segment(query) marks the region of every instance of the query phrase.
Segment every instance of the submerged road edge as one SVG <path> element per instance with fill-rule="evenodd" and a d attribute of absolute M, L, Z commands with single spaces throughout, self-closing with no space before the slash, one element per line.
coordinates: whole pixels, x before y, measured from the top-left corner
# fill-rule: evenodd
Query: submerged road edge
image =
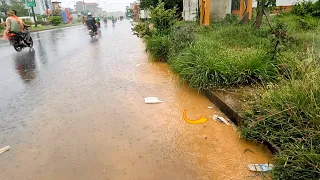
<path fill-rule="evenodd" d="M 203 93 L 209 100 L 211 102 L 214 104 L 228 117 L 237 127 L 242 125 L 243 123 L 243 117 L 235 110 L 231 107 L 218 96 L 213 92 L 210 90 L 204 90 Z M 272 153 L 279 152 L 278 148 L 268 141 L 264 141 L 262 144 L 266 146 Z"/>

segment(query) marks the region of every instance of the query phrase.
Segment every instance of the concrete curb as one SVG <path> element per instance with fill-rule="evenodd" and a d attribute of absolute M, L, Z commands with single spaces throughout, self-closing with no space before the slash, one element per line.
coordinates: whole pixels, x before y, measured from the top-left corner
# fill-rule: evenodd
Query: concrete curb
<path fill-rule="evenodd" d="M 241 126 L 243 123 L 243 117 L 240 115 L 231 107 L 218 96 L 213 92 L 209 90 L 204 90 L 204 94 L 209 100 L 211 102 L 217 106 L 236 126 Z M 262 144 L 266 146 L 272 153 L 279 152 L 281 151 L 272 143 L 267 141 L 264 141 Z"/>
<path fill-rule="evenodd" d="M 241 126 L 243 122 L 243 118 L 231 107 L 220 98 L 213 92 L 209 90 L 205 90 L 204 92 L 205 96 L 221 110 L 236 126 Z"/>

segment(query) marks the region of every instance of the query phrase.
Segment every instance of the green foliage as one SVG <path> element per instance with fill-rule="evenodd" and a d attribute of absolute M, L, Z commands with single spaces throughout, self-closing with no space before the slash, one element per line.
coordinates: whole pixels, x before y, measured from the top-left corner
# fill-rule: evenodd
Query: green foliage
<path fill-rule="evenodd" d="M 241 128 L 242 137 L 259 142 L 270 142 L 277 151 L 274 161 L 276 167 L 272 172 L 273 179 L 300 179 L 304 180 L 320 178 L 320 120 L 319 116 L 320 110 L 318 103 L 320 99 L 320 79 L 319 64 L 312 58 L 299 62 L 299 69 L 303 76 L 298 77 L 293 74 L 291 79 L 282 81 L 279 85 L 272 84 L 268 85 L 267 88 L 257 93 L 257 95 L 251 99 L 249 106 L 251 110 L 246 112 L 244 116 L 244 124 Z"/>
<path fill-rule="evenodd" d="M 48 19 L 48 20 L 53 26 L 57 26 L 62 23 L 62 17 L 60 16 L 50 16 Z"/>
<path fill-rule="evenodd" d="M 292 9 L 292 13 L 298 15 L 303 16 L 308 14 L 310 15 L 312 13 L 313 9 L 313 5 L 312 1 L 301 1 L 299 2 L 298 2 L 294 5 Z"/>
<path fill-rule="evenodd" d="M 25 9 L 25 1 L 16 0 L 12 0 L 11 3 L 10 8 L 11 10 L 15 10 L 17 12 L 17 16 L 28 16 L 28 11 L 29 10 Z"/>
<path fill-rule="evenodd" d="M 236 15 L 231 14 L 227 14 L 223 21 L 219 22 L 222 24 L 229 25 L 234 25 L 239 23 L 239 17 Z"/>
<path fill-rule="evenodd" d="M 288 31 L 289 31 L 293 34 L 297 31 L 315 30 L 318 28 L 319 20 L 320 19 L 310 16 L 311 15 L 299 16 L 294 14 L 288 13 L 284 13 L 286 14 L 281 14 L 276 16 L 277 22 L 279 22 L 285 24 L 287 27 L 288 25 Z"/>
<path fill-rule="evenodd" d="M 34 23 L 32 21 L 28 20 L 24 19 L 26 20 L 23 20 L 24 23 L 28 25 L 34 25 Z"/>
<path fill-rule="evenodd" d="M 169 34 L 172 26 L 174 25 L 176 21 L 175 18 L 176 9 L 170 9 L 166 10 L 164 6 L 165 5 L 163 2 L 159 1 L 158 5 L 156 7 L 152 7 L 151 14 L 151 21 L 156 29 L 159 33 Z"/>
<path fill-rule="evenodd" d="M 138 35 L 138 37 L 142 37 L 149 36 L 151 35 L 151 31 L 149 27 L 149 24 L 145 22 L 141 22 L 136 25 L 135 26 L 133 30 L 134 30 L 136 35 Z"/>
<path fill-rule="evenodd" d="M 155 34 L 149 38 L 146 39 L 146 48 L 150 53 L 152 58 L 159 61 L 166 61 L 168 60 L 169 50 L 169 38 L 167 35 L 159 34 Z"/>
<path fill-rule="evenodd" d="M 170 50 L 170 56 L 175 56 L 188 47 L 195 41 L 196 34 L 199 28 L 194 24 L 191 23 L 189 24 L 176 25 L 173 29 L 169 36 L 170 40 L 169 42 Z"/>
<path fill-rule="evenodd" d="M 0 23 L 0 31 L 4 30 L 5 28 L 5 24 L 4 23 Z"/>
<path fill-rule="evenodd" d="M 163 0 L 165 9 L 172 9 L 176 8 L 177 11 L 176 12 L 180 15 L 183 10 L 183 0 Z M 145 9 L 149 9 L 149 8 L 157 6 L 157 5 L 159 2 L 159 0 L 141 0 L 140 3 L 140 8 Z"/>
<path fill-rule="evenodd" d="M 36 16 L 37 20 L 37 24 L 40 25 L 44 24 L 43 23 L 42 15 L 38 14 Z"/>
<path fill-rule="evenodd" d="M 2 12 L 6 14 L 7 14 L 7 11 L 9 11 L 10 7 L 8 4 L 7 5 L 5 1 L 1 1 L 0 10 L 0 12 Z"/>
<path fill-rule="evenodd" d="M 292 9 L 292 13 L 301 16 L 309 16 L 320 17 L 320 1 L 318 0 L 315 2 L 311 1 L 307 1 L 303 0 L 305 1 L 301 1 L 295 4 Z"/>
<path fill-rule="evenodd" d="M 205 89 L 210 89 L 225 86 L 230 86 L 245 85 L 259 82 L 274 81 L 277 79 L 278 75 L 276 66 L 277 62 L 266 56 L 266 49 L 264 49 L 263 43 L 259 41 L 260 37 L 253 35 L 247 31 L 248 26 L 240 26 L 236 28 L 232 27 L 226 27 L 222 30 L 213 31 L 209 29 L 202 30 L 198 35 L 196 40 L 192 45 L 188 47 L 177 56 L 170 60 L 171 65 L 174 71 L 179 74 L 182 79 L 190 83 L 191 86 L 200 90 Z M 225 41 L 226 38 L 230 39 L 229 33 L 234 34 L 238 34 L 237 31 L 246 32 L 238 35 L 243 39 L 248 41 L 240 41 L 236 39 L 233 41 Z M 247 34 L 247 36 L 240 36 L 243 35 Z M 254 47 L 254 42 L 256 43 Z"/>

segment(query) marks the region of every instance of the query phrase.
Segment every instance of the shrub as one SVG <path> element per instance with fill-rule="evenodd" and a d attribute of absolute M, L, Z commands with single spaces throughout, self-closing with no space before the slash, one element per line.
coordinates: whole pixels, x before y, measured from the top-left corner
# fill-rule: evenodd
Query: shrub
<path fill-rule="evenodd" d="M 142 22 L 141 22 L 136 25 L 135 26 L 133 30 L 134 32 L 135 30 L 135 35 L 136 33 L 139 37 L 143 37 L 149 35 L 149 36 L 151 35 L 151 31 L 150 31 L 148 23 Z"/>
<path fill-rule="evenodd" d="M 152 7 L 151 14 L 151 21 L 156 29 L 160 32 L 163 33 L 169 34 L 172 26 L 174 25 L 176 21 L 175 19 L 176 9 L 170 9 L 166 10 L 165 7 L 165 3 L 160 1 L 156 7 Z"/>
<path fill-rule="evenodd" d="M 5 23 L 0 23 L 0 31 L 4 30 L 5 28 Z"/>
<path fill-rule="evenodd" d="M 38 22 L 42 22 L 43 20 L 41 15 L 40 14 L 36 15 L 36 17 Z"/>
<path fill-rule="evenodd" d="M 62 17 L 60 16 L 50 16 L 48 19 L 50 23 L 54 26 L 57 26 L 62 23 Z"/>
<path fill-rule="evenodd" d="M 45 26 L 52 24 L 51 23 L 46 21 L 43 21 L 39 23 L 42 25 Z"/>
<path fill-rule="evenodd" d="M 166 35 L 159 34 L 155 34 L 148 38 L 146 40 L 146 48 L 150 53 L 153 59 L 161 61 L 166 61 L 168 60 L 169 50 L 169 37 Z"/>
<path fill-rule="evenodd" d="M 277 77 L 277 70 L 273 62 L 269 58 L 265 56 L 265 52 L 263 50 L 251 48 L 236 49 L 230 48 L 216 41 L 207 38 L 204 36 L 198 39 L 195 44 L 188 48 L 171 61 L 171 65 L 174 71 L 180 75 L 182 79 L 189 82 L 191 86 L 200 90 L 205 89 L 210 89 L 225 86 L 229 86 L 246 85 L 258 82 L 275 80 Z"/>
<path fill-rule="evenodd" d="M 169 43 L 170 49 L 170 55 L 173 56 L 177 55 L 178 53 L 182 51 L 186 48 L 190 46 L 195 40 L 195 37 L 198 30 L 198 27 L 194 25 L 196 24 L 191 24 L 187 23 L 187 24 L 176 25 L 176 27 L 172 29 L 172 31 L 169 36 L 170 39 Z"/>
<path fill-rule="evenodd" d="M 309 14 L 310 16 L 313 11 L 313 2 L 311 1 L 301 1 L 299 2 L 298 2 L 294 5 L 292 9 L 292 13 L 298 15 L 303 16 Z"/>
<path fill-rule="evenodd" d="M 25 24 L 30 25 L 34 25 L 34 23 L 32 21 L 28 20 L 23 20 Z"/>
<path fill-rule="evenodd" d="M 295 4 L 292 9 L 292 13 L 301 16 L 305 16 L 307 15 L 316 17 L 320 17 L 320 1 L 318 0 L 316 2 L 308 1 L 302 1 Z"/>

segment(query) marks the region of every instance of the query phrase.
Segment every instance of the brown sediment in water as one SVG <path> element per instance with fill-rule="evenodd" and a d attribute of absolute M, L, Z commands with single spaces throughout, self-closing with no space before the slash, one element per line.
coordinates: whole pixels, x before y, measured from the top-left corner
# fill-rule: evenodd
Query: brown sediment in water
<path fill-rule="evenodd" d="M 66 58 L 63 64 L 57 64 L 52 74 L 43 80 L 39 78 L 37 83 L 46 85 L 34 99 L 33 110 L 28 115 L 21 118 L 25 124 L 25 129 L 17 137 L 6 135 L 11 143 L 11 150 L 0 155 L 0 179 L 24 179 L 47 180 L 53 179 L 66 180 L 74 179 L 78 180 L 99 179 L 143 180 L 158 179 L 204 180 L 209 179 L 247 179 L 255 174 L 247 170 L 247 165 L 251 163 L 269 163 L 271 156 L 270 152 L 263 147 L 240 139 L 236 128 L 211 120 L 214 114 L 225 117 L 206 97 L 182 83 L 170 70 L 166 63 L 149 63 L 141 41 L 131 36 L 130 32 L 125 32 L 118 36 L 112 36 L 112 41 L 105 39 L 80 52 L 74 53 Z M 185 108 L 189 119 L 196 119 L 203 117 L 209 118 L 206 123 L 201 125 L 189 124 L 183 119 L 182 114 Z M 144 103 L 144 97 L 155 96 L 165 102 L 152 105 Z M 108 47 L 114 51 L 103 51 L 101 47 Z M 122 52 L 115 52 L 121 48 L 127 50 Z M 208 110 L 208 105 L 215 108 Z M 122 31 L 128 27 L 118 29 Z"/>
<path fill-rule="evenodd" d="M 160 84 L 166 84 L 167 89 L 158 93 L 159 96 L 164 98 L 165 103 L 160 106 L 164 106 L 163 111 L 171 110 L 172 113 L 177 113 L 176 110 L 180 111 L 180 118 L 172 119 L 167 125 L 178 134 L 174 138 L 173 145 L 177 146 L 178 150 L 172 155 L 184 160 L 185 165 L 192 168 L 198 179 L 245 179 L 254 177 L 255 174 L 247 170 L 247 165 L 253 163 L 266 163 L 270 162 L 271 154 L 265 147 L 240 139 L 239 134 L 235 126 L 231 125 L 230 126 L 211 120 L 214 114 L 227 118 L 222 112 L 209 102 L 206 97 L 191 89 L 185 84 L 179 82 L 178 78 L 170 72 L 168 65 L 164 63 L 152 63 L 140 68 L 144 75 L 140 77 L 145 82 L 157 84 L 161 90 Z M 188 109 L 188 117 L 196 119 L 202 117 L 207 117 L 208 121 L 202 125 L 187 124 L 182 117 L 182 113 L 184 109 Z M 166 117 L 157 117 L 165 121 Z M 208 109 L 208 105 L 214 107 L 213 109 Z M 166 97 L 172 97 L 172 95 L 176 96 L 167 100 Z M 186 172 L 193 172 L 187 168 Z M 160 80 L 155 80 L 158 75 Z M 169 92 L 175 92 L 173 95 Z"/>

